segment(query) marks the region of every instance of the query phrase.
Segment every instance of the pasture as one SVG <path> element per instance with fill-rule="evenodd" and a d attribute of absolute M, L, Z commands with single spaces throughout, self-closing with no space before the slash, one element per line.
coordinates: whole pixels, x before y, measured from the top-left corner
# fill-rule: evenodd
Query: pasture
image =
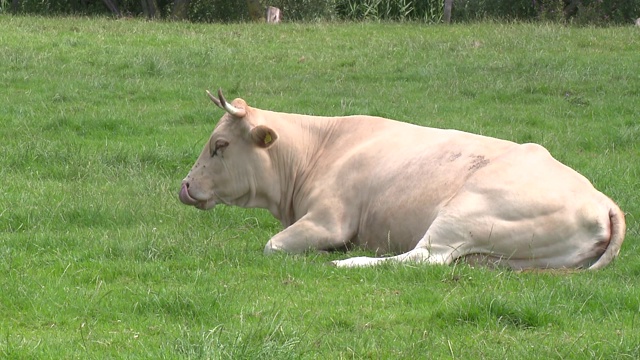
<path fill-rule="evenodd" d="M 0 357 L 15 359 L 83 358 L 226 359 L 372 359 L 640 358 L 640 28 L 579 28 L 540 24 L 473 24 L 446 26 L 379 23 L 353 24 L 248 24 L 214 25 L 100 19 L 11 17 L 0 15 L 0 177 Z M 522 142 L 537 142 L 547 147 L 554 156 L 586 176 L 627 213 L 627 236 L 618 260 L 599 272 L 512 272 L 457 266 L 389 266 L 361 269 L 337 269 L 324 264 L 345 254 L 263 257 L 263 246 L 281 227 L 266 211 L 221 207 L 205 213 L 179 203 L 177 190 L 222 113 L 203 92 L 221 87 L 228 98 L 242 97 L 254 106 L 279 111 L 324 115 L 371 114 L 434 127 L 451 128 Z"/>

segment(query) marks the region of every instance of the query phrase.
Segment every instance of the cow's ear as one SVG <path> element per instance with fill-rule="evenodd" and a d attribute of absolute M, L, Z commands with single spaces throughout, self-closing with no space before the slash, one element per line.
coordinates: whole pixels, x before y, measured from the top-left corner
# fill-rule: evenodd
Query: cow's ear
<path fill-rule="evenodd" d="M 258 125 L 251 130 L 251 136 L 254 143 L 260 147 L 264 148 L 268 148 L 274 144 L 278 137 L 277 133 L 272 129 L 266 126 L 262 125 Z"/>

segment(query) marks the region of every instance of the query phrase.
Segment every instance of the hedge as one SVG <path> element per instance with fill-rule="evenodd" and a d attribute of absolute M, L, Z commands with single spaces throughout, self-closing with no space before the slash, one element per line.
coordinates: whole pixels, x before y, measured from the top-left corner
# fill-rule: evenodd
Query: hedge
<path fill-rule="evenodd" d="M 234 22 L 256 20 L 255 7 L 259 14 L 267 5 L 281 8 L 283 21 L 394 21 L 440 22 L 442 18 L 443 0 L 50 0 L 0 0 L 0 13 L 14 13 L 48 15 L 68 14 L 130 16 L 144 16 L 157 18 L 187 20 L 195 22 Z M 452 22 L 476 21 L 480 19 L 534 21 L 551 21 L 568 23 L 605 25 L 610 24 L 632 24 L 640 15 L 640 0 L 453 0 Z M 182 11 L 175 5 L 182 5 L 187 10 Z"/>

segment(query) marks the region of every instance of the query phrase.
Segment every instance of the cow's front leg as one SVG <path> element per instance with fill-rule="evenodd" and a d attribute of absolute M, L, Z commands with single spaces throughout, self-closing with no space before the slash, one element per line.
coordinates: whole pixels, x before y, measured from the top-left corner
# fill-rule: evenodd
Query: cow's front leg
<path fill-rule="evenodd" d="M 322 221 L 305 216 L 294 224 L 272 237 L 266 245 L 264 251 L 265 254 L 271 254 L 276 252 L 299 253 L 310 251 L 324 251 L 338 249 L 346 246 L 352 237 L 346 225 L 342 223 Z"/>

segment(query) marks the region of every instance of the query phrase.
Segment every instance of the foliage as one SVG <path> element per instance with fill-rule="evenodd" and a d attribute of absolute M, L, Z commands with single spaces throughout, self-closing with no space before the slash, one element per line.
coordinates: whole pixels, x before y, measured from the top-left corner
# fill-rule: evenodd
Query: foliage
<path fill-rule="evenodd" d="M 373 20 L 377 21 L 381 20 L 392 21 L 414 21 L 437 22 L 441 21 L 444 4 L 444 0 L 344 0 L 340 0 L 336 7 L 339 14 L 342 18 L 350 20 Z"/>
<path fill-rule="evenodd" d="M 236 22 L 248 19 L 249 14 L 245 1 L 213 0 L 191 0 L 188 14 L 189 20 L 196 22 Z"/>
<path fill-rule="evenodd" d="M 446 359 L 640 358 L 640 170 L 639 39 L 636 28 L 483 23 L 426 26 L 413 23 L 213 24 L 98 19 L 4 16 L 0 18 L 0 110 L 1 157 L 0 220 L 0 358 L 15 359 Z M 389 266 L 365 269 L 336 269 L 325 262 L 347 256 L 343 253 L 264 257 L 261 252 L 267 240 L 282 228 L 267 211 L 220 206 L 206 213 L 180 204 L 177 198 L 180 183 L 200 152 L 222 112 L 209 101 L 203 90 L 220 87 L 228 98 L 243 97 L 254 106 L 272 110 L 327 115 L 372 114 L 433 127 L 452 128 L 516 141 L 542 143 L 555 157 L 573 167 L 619 203 L 627 215 L 627 237 L 617 262 L 599 272 L 515 272 L 473 268 L 462 263 L 452 266 Z M 371 255 L 358 250 L 348 255 Z"/>
<path fill-rule="evenodd" d="M 579 24 L 596 24 L 596 25 L 633 23 L 636 18 L 640 18 L 640 1 L 636 0 L 582 0 L 578 6 L 575 14 L 571 14 L 571 19 Z"/>
<path fill-rule="evenodd" d="M 517 20 L 523 20 L 535 18 L 536 13 L 533 1 L 529 0 L 454 0 L 452 20 L 457 21 L 484 19 Z"/>
<path fill-rule="evenodd" d="M 227 0 L 191 0 L 191 4 L 189 12 L 189 19 L 198 22 L 236 22 L 250 19 L 248 5 L 247 1 Z M 270 0 L 272 1 L 260 0 L 261 8 L 266 9 L 266 5 L 278 7 L 282 10 L 284 21 L 310 21 L 323 19 L 330 20 L 334 18 L 334 0 L 327 1 L 309 0 Z"/>
<path fill-rule="evenodd" d="M 631 24 L 640 14 L 640 0 L 532 0 L 456 0 L 454 3 L 453 20 L 458 21 L 481 19 L 519 20 L 531 20 L 538 19 L 548 21 L 571 22 L 579 24 L 595 24 L 599 25 L 610 24 Z"/>
<path fill-rule="evenodd" d="M 317 0 L 262 0 L 263 6 L 274 6 L 280 8 L 283 13 L 283 21 L 300 21 L 333 20 L 337 15 L 335 10 L 336 8 L 336 3 L 341 0 L 325 0 L 321 1 Z"/>
<path fill-rule="evenodd" d="M 452 20 L 458 22 L 472 21 L 480 19 L 509 20 L 537 20 L 563 22 L 569 22 L 582 25 L 631 24 L 640 14 L 640 0 L 454 0 Z M 443 14 L 444 0 L 253 0 L 259 7 L 274 6 L 279 7 L 282 11 L 284 21 L 346 20 L 351 21 L 417 21 L 429 23 L 441 22 Z M 244 0 L 189 0 L 188 19 L 195 22 L 236 22 L 250 20 L 248 2 Z M 110 9 L 100 0 L 19 0 L 18 12 L 32 14 L 108 14 Z M 122 14 L 129 16 L 143 16 L 143 6 L 141 0 L 120 0 L 116 2 Z M 159 18 L 170 18 L 173 0 L 158 0 Z M 10 0 L 0 0 L 0 12 L 7 11 L 11 5 Z"/>

